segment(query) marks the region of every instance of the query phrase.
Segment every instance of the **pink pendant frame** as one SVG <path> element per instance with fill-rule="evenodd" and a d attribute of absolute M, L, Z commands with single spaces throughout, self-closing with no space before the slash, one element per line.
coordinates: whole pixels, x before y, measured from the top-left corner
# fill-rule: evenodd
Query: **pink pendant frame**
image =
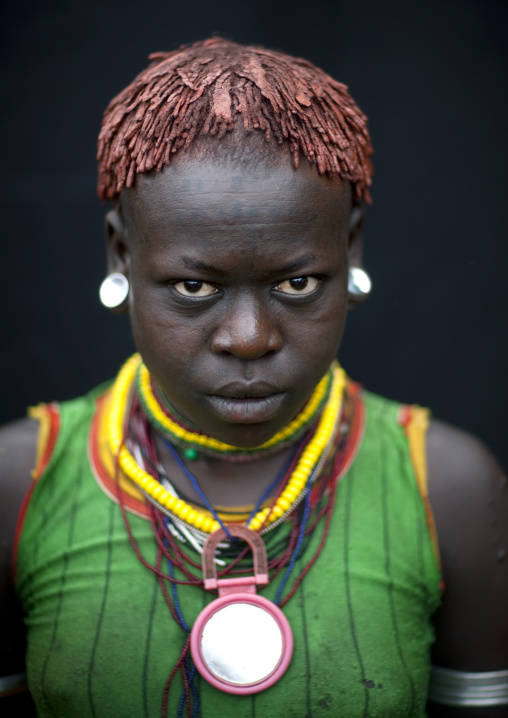
<path fill-rule="evenodd" d="M 227 524 L 230 535 L 241 538 L 250 545 L 254 556 L 254 576 L 250 576 L 226 579 L 217 579 L 214 557 L 217 546 L 227 536 L 222 528 L 210 535 L 205 545 L 202 558 L 204 583 L 205 589 L 210 590 L 218 589 L 220 597 L 213 601 L 200 613 L 193 626 L 190 638 L 191 653 L 196 667 L 205 680 L 218 689 L 231 694 L 246 695 L 260 692 L 267 689 L 279 680 L 288 668 L 293 652 L 293 636 L 289 622 L 278 606 L 256 593 L 256 585 L 263 586 L 268 583 L 266 549 L 260 535 L 242 525 L 236 524 Z M 207 666 L 201 650 L 203 632 L 208 622 L 217 611 L 235 603 L 249 604 L 265 610 L 276 622 L 281 632 L 282 646 L 281 656 L 275 668 L 265 677 L 255 682 L 240 685 L 232 683 L 215 675 Z"/>

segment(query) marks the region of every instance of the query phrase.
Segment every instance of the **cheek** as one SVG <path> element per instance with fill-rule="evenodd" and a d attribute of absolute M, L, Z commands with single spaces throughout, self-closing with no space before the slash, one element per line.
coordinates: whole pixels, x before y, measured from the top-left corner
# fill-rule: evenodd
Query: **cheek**
<path fill-rule="evenodd" d="M 205 369 L 203 362 L 206 352 L 207 341 L 206 323 L 191 320 L 176 310 L 169 311 L 162 292 L 156 290 L 148 292 L 137 292 L 138 302 L 135 295 L 130 314 L 131 328 L 135 344 L 154 379 L 165 391 L 170 398 L 184 397 L 193 392 L 197 365 L 202 375 Z"/>
<path fill-rule="evenodd" d="M 141 291 L 139 287 L 134 284 L 130 309 L 130 320 L 132 333 L 137 349 L 142 355 L 147 366 L 155 361 L 157 357 L 167 356 L 170 349 L 174 351 L 183 345 L 178 326 L 171 314 L 167 312 L 160 291 Z"/>
<path fill-rule="evenodd" d="M 345 282 L 337 281 L 328 289 L 326 300 L 321 304 L 317 306 L 315 311 L 304 318 L 304 322 L 306 326 L 306 333 L 318 342 L 321 347 L 324 344 L 334 344 L 339 342 L 344 328 L 347 313 L 348 299 L 347 288 Z"/>
<path fill-rule="evenodd" d="M 309 324 L 309 332 L 307 340 L 315 357 L 319 357 L 320 363 L 320 370 L 325 371 L 330 363 L 336 356 L 340 345 L 346 322 L 348 296 L 346 287 L 339 287 L 334 296 L 334 300 L 327 305 L 326 310 Z"/>

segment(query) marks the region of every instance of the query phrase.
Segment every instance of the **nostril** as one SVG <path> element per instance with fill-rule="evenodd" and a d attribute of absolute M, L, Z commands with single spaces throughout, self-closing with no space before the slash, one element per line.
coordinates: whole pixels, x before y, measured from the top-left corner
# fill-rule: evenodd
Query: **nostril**
<path fill-rule="evenodd" d="M 245 345 L 241 346 L 235 345 L 227 348 L 223 347 L 219 347 L 216 345 L 212 345 L 212 349 L 215 354 L 226 356 L 235 356 L 242 359 L 256 359 L 268 356 L 272 356 L 278 353 L 279 349 L 268 349 L 258 346 L 252 346 L 246 347 Z"/>
<path fill-rule="evenodd" d="M 232 355 L 242 359 L 255 359 L 276 354 L 282 347 L 282 343 L 276 334 L 265 334 L 258 333 L 254 335 L 251 334 L 247 336 L 239 333 L 223 332 L 219 331 L 214 337 L 212 341 L 212 351 L 217 354 L 226 355 Z"/>

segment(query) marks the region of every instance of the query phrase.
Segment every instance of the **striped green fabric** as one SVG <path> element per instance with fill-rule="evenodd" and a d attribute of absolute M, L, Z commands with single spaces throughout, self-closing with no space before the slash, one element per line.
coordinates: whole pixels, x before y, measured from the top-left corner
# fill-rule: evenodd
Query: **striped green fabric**
<path fill-rule="evenodd" d="M 261 718 L 339 716 L 348 718 L 424 716 L 429 672 L 429 649 L 434 637 L 430 619 L 439 602 L 439 573 L 431 544 L 424 508 L 417 488 L 404 433 L 396 422 L 398 405 L 365 392 L 366 430 L 358 455 L 338 488 L 336 507 L 325 549 L 284 611 L 291 624 L 295 641 L 294 658 L 285 676 L 274 687 L 253 696 L 233 696 L 214 689 L 200 678 L 197 683 L 201 701 L 200 718 Z M 89 467 L 86 445 L 94 404 L 94 394 L 61 405 L 62 429 L 50 463 L 34 490 L 21 535 L 18 558 L 18 591 L 23 603 L 28 631 L 27 668 L 29 685 L 40 716 L 57 718 L 160 717 L 164 684 L 181 651 L 186 636 L 171 617 L 155 577 L 142 565 L 130 546 L 119 508 L 98 486 Z M 178 587 L 185 618 L 190 625 L 212 596 L 195 587 Z M 153 563 L 156 550 L 149 522 L 130 514 L 130 521 L 144 556 Z M 170 694 L 168 716 L 176 716 L 182 688 L 179 677 Z M 321 536 L 322 526 L 316 531 L 307 550 L 312 555 Z M 270 585 L 262 593 L 273 600 L 277 585 Z"/>

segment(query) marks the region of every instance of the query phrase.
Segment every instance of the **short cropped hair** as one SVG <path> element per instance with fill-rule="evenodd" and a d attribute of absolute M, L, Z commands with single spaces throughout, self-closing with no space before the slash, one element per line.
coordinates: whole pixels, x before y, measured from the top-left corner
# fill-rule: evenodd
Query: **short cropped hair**
<path fill-rule="evenodd" d="M 297 169 L 301 156 L 316 166 L 320 174 L 336 174 L 352 183 L 354 200 L 370 202 L 372 147 L 365 117 L 349 94 L 346 87 L 306 60 L 255 46 L 243 46 L 218 37 L 181 47 L 174 52 L 150 54 L 151 64 L 111 101 L 105 112 L 98 144 L 98 195 L 103 200 L 116 200 L 123 189 L 132 187 L 137 174 L 160 170 L 169 165 L 173 154 L 187 148 L 199 137 L 211 136 L 219 140 L 240 124 L 246 134 L 261 131 L 267 141 L 287 146 Z"/>

